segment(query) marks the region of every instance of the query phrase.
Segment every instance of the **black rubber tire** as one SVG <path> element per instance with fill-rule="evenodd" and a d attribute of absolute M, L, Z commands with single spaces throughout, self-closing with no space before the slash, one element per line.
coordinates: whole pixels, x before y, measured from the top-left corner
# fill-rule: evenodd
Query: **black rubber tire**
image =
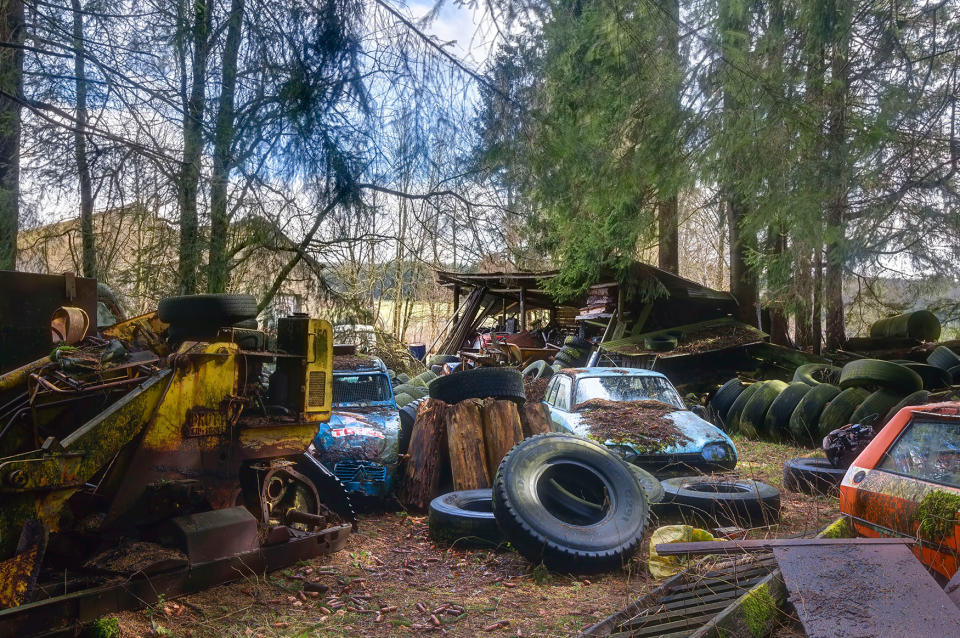
<path fill-rule="evenodd" d="M 960 385 L 960 365 L 957 365 L 950 368 L 948 371 L 951 377 L 951 385 Z"/>
<path fill-rule="evenodd" d="M 519 371 L 513 368 L 489 367 L 480 367 L 439 377 L 430 382 L 428 388 L 429 396 L 453 404 L 472 398 L 491 398 L 512 400 L 522 404 L 525 400 L 525 393 L 523 383 L 523 377 Z"/>
<path fill-rule="evenodd" d="M 490 546 L 495 547 L 501 545 L 504 541 L 493 513 L 492 489 L 477 489 L 451 492 L 434 498 L 430 503 L 428 520 L 430 535 L 435 540 L 458 546 Z"/>
<path fill-rule="evenodd" d="M 728 411 L 726 419 L 723 422 L 725 431 L 732 434 L 740 432 L 740 417 L 745 406 L 756 392 L 760 390 L 762 382 L 756 382 L 748 386 L 741 392 Z"/>
<path fill-rule="evenodd" d="M 780 393 L 787 388 L 787 383 L 777 380 L 763 382 L 761 386 L 744 406 L 739 419 L 739 432 L 745 436 L 752 439 L 769 438 L 772 433 L 768 433 L 765 428 L 765 420 L 767 412 Z"/>
<path fill-rule="evenodd" d="M 561 369 L 575 367 L 572 363 L 567 357 L 565 353 L 562 350 L 556 354 L 554 358 L 554 363 L 560 365 Z"/>
<path fill-rule="evenodd" d="M 582 352 L 593 348 L 592 344 L 587 340 L 575 335 L 569 336 L 564 339 L 563 345 L 578 349 Z"/>
<path fill-rule="evenodd" d="M 256 300 L 253 296 L 244 294 L 202 294 L 196 295 L 169 297 L 160 300 L 158 307 L 158 318 L 166 323 L 215 324 L 219 327 L 250 319 L 255 319 L 258 313 Z"/>
<path fill-rule="evenodd" d="M 930 353 L 927 359 L 927 363 L 942 369 L 947 370 L 960 365 L 960 356 L 950 349 L 945 346 L 939 346 Z"/>
<path fill-rule="evenodd" d="M 420 405 L 424 399 L 412 399 L 399 409 L 400 429 L 398 435 L 398 454 L 406 454 L 408 450 L 413 428 L 418 410 Z"/>
<path fill-rule="evenodd" d="M 883 360 L 871 359 L 862 359 L 849 362 L 842 369 L 839 386 L 842 390 L 852 387 L 868 388 L 872 390 L 882 388 L 898 391 L 906 394 L 923 389 L 923 381 L 917 373 L 902 365 Z"/>
<path fill-rule="evenodd" d="M 929 402 L 930 393 L 924 389 L 910 394 L 905 397 L 895 405 L 888 410 L 881 423 L 879 424 L 880 428 L 876 428 L 877 431 L 888 423 L 899 411 L 908 406 L 919 405 L 925 404 Z"/>
<path fill-rule="evenodd" d="M 952 383 L 950 371 L 928 364 L 909 362 L 901 364 L 917 373 L 923 379 L 923 389 L 932 390 L 947 389 Z"/>
<path fill-rule="evenodd" d="M 626 465 L 603 446 L 584 438 L 562 433 L 547 433 L 526 439 L 510 450 L 500 464 L 494 482 L 493 507 L 497 522 L 505 538 L 524 556 L 535 564 L 541 562 L 555 571 L 583 573 L 607 571 L 624 565 L 639 547 L 647 525 L 649 508 L 644 492 L 635 475 Z M 592 503 L 604 501 L 608 504 L 599 520 L 578 520 L 575 511 L 559 501 L 551 481 L 565 481 L 564 486 L 578 491 L 580 496 Z"/>
<path fill-rule="evenodd" d="M 661 503 L 664 499 L 665 493 L 661 482 L 654 475 L 643 469 L 631 463 L 626 463 L 635 476 L 640 484 L 643 490 L 649 505 Z"/>
<path fill-rule="evenodd" d="M 806 364 L 798 367 L 795 371 L 793 378 L 793 382 L 802 382 L 808 385 L 813 386 L 825 383 L 835 385 L 839 382 L 841 371 L 839 367 L 827 364 Z"/>
<path fill-rule="evenodd" d="M 737 378 L 734 378 L 729 380 L 720 387 L 713 396 L 711 400 L 711 405 L 715 413 L 721 421 L 724 421 L 731 407 L 735 401 L 747 386 Z"/>
<path fill-rule="evenodd" d="M 428 366 L 440 365 L 442 367 L 443 364 L 455 362 L 459 362 L 460 358 L 456 355 L 444 354 L 438 354 L 430 357 L 428 361 Z"/>
<path fill-rule="evenodd" d="M 783 486 L 787 491 L 811 494 L 836 494 L 847 469 L 834 468 L 826 458 L 820 457 L 801 457 L 786 461 L 783 470 Z"/>
<path fill-rule="evenodd" d="M 665 491 L 665 502 L 676 508 L 684 515 L 691 515 L 695 518 L 709 521 L 728 522 L 739 524 L 770 524 L 779 520 L 780 508 L 780 492 L 774 487 L 762 482 L 749 479 L 733 480 L 703 476 L 687 476 L 668 479 L 661 481 Z"/>
<path fill-rule="evenodd" d="M 436 376 L 441 376 L 443 369 L 443 365 L 441 364 L 430 365 L 430 369 Z"/>
<path fill-rule="evenodd" d="M 789 427 L 794 440 L 801 444 L 819 446 L 820 440 L 818 425 L 821 414 L 828 403 L 841 392 L 838 387 L 829 384 L 819 384 L 811 388 L 798 404 L 790 418 Z"/>
<path fill-rule="evenodd" d="M 850 417 L 861 403 L 871 394 L 862 388 L 851 387 L 842 391 L 827 404 L 820 416 L 817 424 L 820 437 L 824 437 L 831 432 L 850 423 Z"/>
<path fill-rule="evenodd" d="M 541 361 L 536 361 L 527 366 L 521 373 L 525 379 L 531 380 L 538 379 L 548 379 L 552 377 L 554 373 L 553 369 L 546 361 L 540 360 Z"/>
<path fill-rule="evenodd" d="M 764 428 L 775 440 L 785 440 L 793 438 L 790 429 L 790 419 L 797 406 L 803 398 L 810 390 L 812 386 L 800 381 L 796 381 L 787 386 L 777 397 L 769 407 L 765 419 Z"/>
<path fill-rule="evenodd" d="M 850 423 L 869 425 L 879 428 L 883 425 L 881 421 L 893 406 L 897 405 L 904 397 L 901 393 L 882 389 L 874 392 L 864 399 L 849 418 Z"/>

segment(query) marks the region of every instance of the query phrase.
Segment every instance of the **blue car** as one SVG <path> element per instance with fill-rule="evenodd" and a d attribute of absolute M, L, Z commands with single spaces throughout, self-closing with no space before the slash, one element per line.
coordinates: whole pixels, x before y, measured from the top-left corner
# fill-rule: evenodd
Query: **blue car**
<path fill-rule="evenodd" d="M 400 427 L 399 411 L 395 401 L 391 381 L 384 365 L 378 358 L 355 355 L 334 357 L 332 412 L 330 422 L 321 425 L 311 447 L 311 453 L 340 479 L 352 496 L 382 498 L 389 495 L 394 482 L 398 458 L 398 439 Z"/>
<path fill-rule="evenodd" d="M 676 407 L 676 411 L 665 414 L 684 437 L 654 452 L 640 448 L 625 441 L 603 441 L 611 450 L 625 460 L 651 472 L 724 471 L 732 470 L 737 464 L 737 450 L 730 438 L 718 428 L 687 409 L 675 388 L 664 375 L 646 369 L 594 367 L 592 368 L 562 369 L 553 376 L 547 388 L 544 401 L 550 411 L 553 430 L 584 436 L 591 435 L 590 428 L 578 406 L 591 399 L 602 399 L 612 401 L 632 401 L 655 400 Z"/>

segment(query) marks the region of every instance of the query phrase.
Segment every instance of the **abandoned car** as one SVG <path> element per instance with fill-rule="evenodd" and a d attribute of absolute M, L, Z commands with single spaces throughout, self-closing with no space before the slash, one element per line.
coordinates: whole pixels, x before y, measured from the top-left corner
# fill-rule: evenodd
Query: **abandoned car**
<path fill-rule="evenodd" d="M 730 438 L 722 431 L 687 408 L 675 388 L 664 375 L 646 369 L 594 367 L 562 370 L 553 376 L 547 388 L 544 401 L 549 409 L 553 429 L 598 439 L 626 461 L 653 472 L 696 471 L 725 471 L 733 469 L 737 462 L 737 450 Z M 653 445 L 632 441 L 630 436 L 606 436 L 594 430 L 585 414 L 597 400 L 617 404 L 628 409 L 632 405 L 649 406 L 658 412 L 670 433 Z M 650 404 L 633 404 L 629 402 L 654 402 Z"/>

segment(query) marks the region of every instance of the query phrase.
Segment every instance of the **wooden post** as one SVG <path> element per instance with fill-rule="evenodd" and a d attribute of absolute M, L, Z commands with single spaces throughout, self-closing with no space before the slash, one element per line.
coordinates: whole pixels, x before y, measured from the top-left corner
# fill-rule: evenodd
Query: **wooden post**
<path fill-rule="evenodd" d="M 523 434 L 520 416 L 516 403 L 506 400 L 485 399 L 481 408 L 483 419 L 483 430 L 487 461 L 490 477 L 494 477 L 501 460 L 512 447 L 523 439 Z"/>
<path fill-rule="evenodd" d="M 551 431 L 549 412 L 547 408 L 543 403 L 527 401 L 521 414 L 522 430 L 524 438 L 540 434 L 546 433 Z"/>
<path fill-rule="evenodd" d="M 481 414 L 481 401 L 477 399 L 466 399 L 449 408 L 447 412 L 447 434 L 451 471 L 455 490 L 467 490 L 487 488 L 491 485 L 485 457 L 484 434 L 483 420 Z"/>
<path fill-rule="evenodd" d="M 456 318 L 459 313 L 460 306 L 460 302 L 461 288 L 459 284 L 455 284 L 453 288 L 453 315 L 456 322 Z"/>
<path fill-rule="evenodd" d="M 520 331 L 525 333 L 527 325 L 526 309 L 525 288 L 520 287 L 520 292 L 519 300 L 520 304 Z"/>
<path fill-rule="evenodd" d="M 444 401 L 428 398 L 420 404 L 412 431 L 409 447 L 409 456 L 405 468 L 402 493 L 408 507 L 419 510 L 425 510 L 439 489 L 440 474 L 447 457 L 446 416 L 449 407 Z"/>

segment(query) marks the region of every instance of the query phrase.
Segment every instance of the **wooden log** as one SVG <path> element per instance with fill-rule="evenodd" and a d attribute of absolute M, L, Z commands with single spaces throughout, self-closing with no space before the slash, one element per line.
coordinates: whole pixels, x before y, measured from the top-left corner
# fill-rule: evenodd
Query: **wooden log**
<path fill-rule="evenodd" d="M 527 401 L 524 405 L 521 415 L 522 431 L 524 438 L 540 434 L 551 432 L 549 410 L 543 403 Z"/>
<path fill-rule="evenodd" d="M 467 399 L 447 408 L 447 437 L 451 471 L 455 490 L 471 490 L 491 487 L 490 476 L 487 470 L 485 455 L 483 420 L 481 414 L 481 401 L 474 399 Z"/>
<path fill-rule="evenodd" d="M 494 477 L 501 460 L 512 447 L 523 439 L 523 434 L 520 416 L 516 403 L 505 400 L 485 399 L 481 408 L 483 419 L 483 429 L 487 463 L 490 477 Z"/>
<path fill-rule="evenodd" d="M 423 510 L 427 508 L 431 500 L 437 495 L 441 472 L 447 460 L 446 417 L 449 407 L 445 402 L 436 399 L 428 398 L 421 403 L 412 430 L 403 480 L 402 494 L 406 505 L 412 509 Z"/>

